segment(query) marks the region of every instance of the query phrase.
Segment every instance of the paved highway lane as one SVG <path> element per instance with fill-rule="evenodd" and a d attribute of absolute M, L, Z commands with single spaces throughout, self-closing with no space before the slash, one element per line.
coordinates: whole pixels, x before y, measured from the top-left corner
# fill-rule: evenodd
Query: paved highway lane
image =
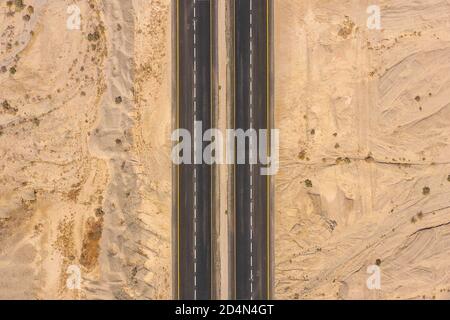
<path fill-rule="evenodd" d="M 177 167 L 177 246 L 176 273 L 177 281 L 176 296 L 180 299 L 213 299 L 212 252 L 211 232 L 212 228 L 212 167 L 205 164 L 183 164 Z M 194 121 L 202 121 L 203 130 L 201 134 L 212 126 L 213 105 L 212 100 L 212 23 L 213 1 L 207 0 L 176 0 L 177 34 L 176 44 L 177 58 L 177 127 L 189 130 L 194 140 Z"/>
<path fill-rule="evenodd" d="M 235 166 L 234 191 L 235 209 L 234 226 L 234 274 L 232 278 L 234 282 L 234 298 L 239 299 L 269 299 L 271 290 L 270 255 L 270 177 L 260 175 L 261 164 L 250 165 L 247 160 L 246 164 L 239 164 Z M 270 56 L 269 44 L 270 4 L 269 0 L 234 0 L 234 118 L 235 128 L 240 128 L 246 130 L 250 128 L 257 130 L 270 128 L 270 101 L 269 97 L 270 87 Z M 245 146 L 248 152 L 249 143 Z"/>

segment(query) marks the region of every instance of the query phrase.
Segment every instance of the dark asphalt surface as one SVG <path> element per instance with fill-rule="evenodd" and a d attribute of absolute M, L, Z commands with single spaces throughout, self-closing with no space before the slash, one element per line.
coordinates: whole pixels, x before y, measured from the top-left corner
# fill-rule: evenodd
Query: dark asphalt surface
<path fill-rule="evenodd" d="M 212 194 L 212 171 L 211 166 L 205 164 L 199 165 L 184 165 L 179 166 L 178 181 L 178 280 L 178 299 L 212 299 L 212 248 L 211 244 Z M 203 121 L 203 132 L 211 128 L 212 118 L 211 94 L 212 90 L 211 79 L 211 0 L 178 0 L 178 85 L 178 127 L 188 129 L 193 137 L 194 113 L 194 5 L 195 2 L 196 26 L 196 88 L 197 110 L 196 121 Z M 197 222 L 194 221 L 194 167 L 197 172 Z"/>
<path fill-rule="evenodd" d="M 250 167 L 248 163 L 244 165 L 235 165 L 235 225 L 234 290 L 236 299 L 253 299 L 257 300 L 270 298 L 270 272 L 269 263 L 270 253 L 268 243 L 269 236 L 268 231 L 269 216 L 268 203 L 268 177 L 260 174 L 260 164 L 253 166 L 252 182 L 253 186 L 250 186 Z M 267 96 L 268 88 L 268 28 L 268 0 L 234 0 L 235 36 L 235 104 L 234 109 L 235 127 L 247 130 L 250 126 L 250 87 L 252 87 L 253 103 L 253 128 L 257 130 L 262 129 L 267 129 L 269 125 Z M 250 192 L 251 188 L 254 203 L 253 208 L 253 223 L 251 223 L 250 204 Z M 250 15 L 252 21 L 252 40 L 250 40 Z M 250 64 L 250 42 L 252 42 L 252 60 Z M 252 86 L 250 82 L 250 68 L 252 68 Z M 252 1 L 252 13 L 250 14 L 250 1 Z"/>

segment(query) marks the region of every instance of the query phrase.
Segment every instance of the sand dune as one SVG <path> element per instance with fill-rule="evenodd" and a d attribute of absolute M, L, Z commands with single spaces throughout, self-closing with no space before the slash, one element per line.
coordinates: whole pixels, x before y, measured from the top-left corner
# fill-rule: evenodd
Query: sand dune
<path fill-rule="evenodd" d="M 409 298 L 448 299 L 450 261 L 445 257 L 449 247 L 449 163 L 449 83 L 448 72 L 450 60 L 448 22 L 450 7 L 446 1 L 380 1 L 382 30 L 368 30 L 367 25 L 367 1 L 277 1 L 275 19 L 284 22 L 275 25 L 276 54 L 282 62 L 276 63 L 276 122 L 281 131 L 281 167 L 276 186 L 276 291 L 279 298 L 309 299 L 314 298 L 342 299 Z M 379 264 L 381 272 L 381 290 L 369 290 L 366 285 L 368 266 Z"/>

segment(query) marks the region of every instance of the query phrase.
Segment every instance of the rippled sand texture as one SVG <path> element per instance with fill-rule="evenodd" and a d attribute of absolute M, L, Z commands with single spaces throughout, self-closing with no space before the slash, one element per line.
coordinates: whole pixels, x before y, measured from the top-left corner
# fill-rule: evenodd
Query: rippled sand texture
<path fill-rule="evenodd" d="M 73 298 L 170 298 L 170 163 L 167 155 L 170 151 L 170 78 L 170 13 L 169 0 L 140 0 L 102 1 L 96 0 L 76 1 L 81 13 L 81 30 L 69 30 L 66 26 L 69 15 L 66 10 L 74 1 L 23 0 L 0 3 L 0 250 L 0 298 L 16 299 Z M 81 287 L 72 291 L 65 283 L 73 279 L 72 266 L 80 270 Z"/>
<path fill-rule="evenodd" d="M 281 131 L 281 170 L 276 179 L 276 294 L 278 298 L 376 299 L 409 298 L 450 299 L 450 169 L 450 2 L 441 0 L 413 1 L 401 0 L 379 1 L 285 1 L 275 1 L 276 73 L 276 125 Z M 366 25 L 368 4 L 380 4 L 382 30 L 369 30 Z M 367 290 L 367 266 L 377 264 L 381 270 L 381 290 Z"/>
<path fill-rule="evenodd" d="M 402 298 L 449 299 L 450 249 L 450 79 L 450 2 L 443 0 L 410 1 L 314 0 L 275 0 L 275 126 L 281 130 L 281 169 L 276 178 L 275 257 L 275 298 L 379 299 Z M 170 154 L 171 100 L 171 43 L 170 0 L 96 0 L 76 1 L 81 13 L 81 30 L 67 29 L 68 7 L 75 1 L 15 0 L 0 3 L 0 298 L 152 299 L 171 298 L 171 266 L 171 171 Z M 367 29 L 367 5 L 381 5 L 382 31 Z M 381 290 L 367 290 L 367 266 L 380 265 Z M 73 289 L 74 270 L 80 270 L 80 289 Z"/>

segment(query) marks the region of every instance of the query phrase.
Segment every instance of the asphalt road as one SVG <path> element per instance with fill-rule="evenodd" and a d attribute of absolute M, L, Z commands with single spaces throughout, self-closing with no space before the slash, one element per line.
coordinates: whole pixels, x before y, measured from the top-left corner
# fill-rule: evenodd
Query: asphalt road
<path fill-rule="evenodd" d="M 270 299 L 270 248 L 269 191 L 270 177 L 260 175 L 261 164 L 250 165 L 247 160 L 247 164 L 235 165 L 234 192 L 235 205 L 234 230 L 234 277 L 234 299 Z M 269 105 L 268 91 L 270 93 L 269 82 L 269 51 L 269 15 L 270 11 L 269 0 L 234 0 L 234 118 L 235 128 L 241 128 L 245 130 L 252 128 L 257 130 L 270 128 Z M 249 145 L 247 141 L 246 148 L 248 152 Z"/>
<path fill-rule="evenodd" d="M 205 164 L 182 164 L 177 169 L 178 183 L 177 234 L 177 285 L 176 294 L 179 299 L 211 299 L 213 294 L 212 285 L 212 243 L 211 239 L 212 209 L 212 167 Z M 212 124 L 212 38 L 211 34 L 212 0 L 177 0 L 176 4 L 177 18 L 177 117 L 178 127 L 189 130 L 194 138 L 194 120 L 202 122 L 203 132 L 210 128 Z"/>

